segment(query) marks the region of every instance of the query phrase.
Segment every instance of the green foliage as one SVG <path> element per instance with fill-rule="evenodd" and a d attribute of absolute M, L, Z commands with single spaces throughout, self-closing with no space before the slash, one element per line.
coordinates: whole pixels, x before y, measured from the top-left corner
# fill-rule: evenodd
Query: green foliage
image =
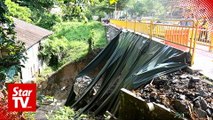
<path fill-rule="evenodd" d="M 95 1 L 95 5 L 90 6 L 87 10 L 88 11 L 85 11 L 86 16 L 90 19 L 92 19 L 92 16 L 99 16 L 99 18 L 104 18 L 106 14 L 108 14 L 114 11 L 114 7 L 113 6 L 109 4 L 109 0 L 103 0 L 101 1 Z"/>
<path fill-rule="evenodd" d="M 126 8 L 129 3 L 128 2 L 133 0 L 118 0 L 117 4 L 116 5 L 116 6 L 118 10 L 122 10 Z"/>
<path fill-rule="evenodd" d="M 21 67 L 20 62 L 20 61 L 24 61 L 26 59 L 23 53 L 25 51 L 24 44 L 21 42 L 14 41 L 15 39 L 14 25 L 13 24 L 7 15 L 7 8 L 3 1 L 0 1 L 0 41 L 0 81 L 9 81 L 13 80 L 13 77 L 19 72 Z"/>
<path fill-rule="evenodd" d="M 142 0 L 138 1 L 134 0 L 132 0 L 128 2 L 127 6 L 127 10 L 129 14 L 141 16 L 153 16 L 157 17 L 162 15 L 165 14 L 165 9 L 163 5 L 160 0 L 152 1 L 154 0 Z"/>
<path fill-rule="evenodd" d="M 35 120 L 35 117 L 36 113 L 34 112 L 24 112 L 23 115 L 26 120 Z"/>
<path fill-rule="evenodd" d="M 86 0 L 82 1 L 74 0 L 64 0 L 61 5 L 61 7 L 63 11 L 63 18 L 65 21 L 74 20 L 82 21 L 86 22 L 88 21 L 85 15 L 85 11 L 87 10 L 89 6 L 93 4 L 93 0 Z"/>
<path fill-rule="evenodd" d="M 16 3 L 11 1 L 12 0 L 6 0 L 5 3 L 7 5 L 9 12 L 8 14 L 13 17 L 14 17 L 18 18 L 27 22 L 31 22 L 32 21 L 30 17 L 31 17 L 31 10 L 29 8 L 20 6 L 20 5 Z"/>
<path fill-rule="evenodd" d="M 93 39 L 95 49 L 96 48 L 103 47 L 106 43 L 105 33 L 105 29 L 103 25 L 99 22 L 95 22 L 96 21 L 87 23 L 73 22 L 66 22 L 59 24 L 55 26 L 54 26 L 53 30 L 55 31 L 54 35 L 51 36 L 50 39 L 54 37 L 61 39 L 63 37 L 64 37 L 69 41 L 74 41 L 74 40 L 87 42 L 87 41 L 91 36 Z M 96 34 L 93 34 L 94 33 Z"/>
<path fill-rule="evenodd" d="M 42 13 L 42 14 L 39 12 L 34 12 L 35 14 L 33 16 L 34 19 L 33 20 L 35 24 L 43 28 L 45 28 L 51 30 L 54 25 L 61 22 L 62 21 L 60 17 L 54 14 L 51 14 L 47 12 Z"/>
<path fill-rule="evenodd" d="M 45 41 L 45 42 L 42 46 L 42 51 L 40 51 L 40 55 L 42 59 L 43 58 L 48 64 L 48 65 L 53 66 L 57 66 L 59 65 L 59 61 L 61 61 L 64 57 L 68 55 L 68 49 L 70 49 L 70 45 L 67 39 L 65 38 L 58 39 L 56 38 L 52 38 L 54 39 L 49 39 Z"/>
<path fill-rule="evenodd" d="M 92 120 L 92 118 L 90 118 L 86 115 L 84 115 L 84 114 L 77 118 L 75 118 L 75 116 L 77 113 L 72 109 L 68 107 L 64 107 L 66 106 L 62 107 L 61 107 L 59 110 L 55 111 L 49 115 L 46 115 L 47 119 L 50 120 L 80 120 L 84 119 L 88 120 Z"/>
<path fill-rule="evenodd" d="M 49 12 L 50 8 L 52 8 L 56 1 L 57 0 L 12 0 L 15 2 L 11 2 L 11 0 L 7 0 L 8 2 L 8 6 L 11 6 L 11 15 L 15 17 L 17 17 L 24 20 L 26 21 L 29 22 L 29 20 L 22 17 L 24 17 L 31 18 L 32 22 L 33 23 L 41 27 L 51 30 L 54 25 L 59 22 L 61 22 L 61 18 L 59 16 L 52 14 Z M 20 10 L 15 11 L 18 7 Z M 24 6 L 25 7 L 20 7 L 20 6 Z M 15 6 L 17 7 L 14 7 Z M 26 14 L 27 13 L 29 14 Z"/>
<path fill-rule="evenodd" d="M 99 16 L 99 18 L 104 17 L 106 13 L 111 13 L 114 9 L 114 7 L 110 6 L 109 1 L 110 0 L 7 0 L 7 3 L 10 9 L 10 14 L 15 17 L 19 18 L 28 22 L 31 22 L 35 24 L 44 28 L 49 29 L 51 30 L 54 25 L 59 22 L 64 21 L 89 22 L 88 21 L 92 19 L 92 16 Z M 55 15 L 54 15 L 50 13 L 51 8 L 55 8 L 54 7 L 58 8 L 62 10 L 62 13 Z M 128 1 L 126 0 L 120 0 L 118 5 L 123 6 L 125 2 L 120 2 L 121 1 Z"/>
<path fill-rule="evenodd" d="M 45 9 L 49 9 L 50 8 L 54 5 L 55 1 L 58 1 L 56 0 L 11 0 L 13 1 L 21 5 L 21 6 L 25 6 L 31 9 L 32 10 L 37 10 L 35 9 L 40 10 L 44 11 Z"/>
<path fill-rule="evenodd" d="M 61 66 L 69 62 L 77 60 L 82 57 L 86 55 L 89 51 L 89 43 L 91 48 L 91 49 L 100 48 L 105 46 L 106 44 L 105 32 L 104 28 L 101 23 L 97 22 L 82 23 L 78 22 L 63 22 L 53 27 L 54 33 L 54 34 L 47 39 L 42 45 L 42 49 L 40 52 L 40 57 L 46 61 L 49 66 L 56 67 L 56 69 Z"/>

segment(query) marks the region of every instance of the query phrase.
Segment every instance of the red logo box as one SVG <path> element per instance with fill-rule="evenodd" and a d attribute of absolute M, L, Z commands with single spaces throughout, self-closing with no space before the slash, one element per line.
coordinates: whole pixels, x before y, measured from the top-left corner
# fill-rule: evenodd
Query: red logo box
<path fill-rule="evenodd" d="M 8 111 L 36 111 L 36 84 L 9 84 L 8 87 Z"/>

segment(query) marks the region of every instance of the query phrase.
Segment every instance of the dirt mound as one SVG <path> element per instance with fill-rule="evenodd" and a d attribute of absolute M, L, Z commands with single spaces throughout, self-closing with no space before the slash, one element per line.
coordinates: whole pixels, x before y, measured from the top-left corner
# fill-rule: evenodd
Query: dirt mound
<path fill-rule="evenodd" d="M 148 102 L 154 102 L 162 104 L 167 107 L 170 108 L 177 113 L 177 116 L 192 119 L 202 119 L 200 118 L 207 119 L 213 117 L 213 87 L 211 83 L 206 83 L 207 79 L 199 74 L 200 73 L 191 74 L 187 72 L 183 71 L 179 71 L 166 75 L 165 75 L 155 79 L 149 84 L 140 88 L 135 91 L 134 92 L 139 96 L 140 96 Z"/>

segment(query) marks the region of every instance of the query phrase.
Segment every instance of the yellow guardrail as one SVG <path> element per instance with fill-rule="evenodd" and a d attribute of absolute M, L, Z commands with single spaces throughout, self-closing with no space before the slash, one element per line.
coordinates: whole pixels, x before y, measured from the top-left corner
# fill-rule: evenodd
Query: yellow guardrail
<path fill-rule="evenodd" d="M 202 45 L 205 46 L 209 47 L 209 51 L 213 51 L 213 31 L 208 30 L 198 29 L 197 31 L 197 35 L 196 40 L 197 38 L 197 43 Z"/>
<path fill-rule="evenodd" d="M 209 51 L 211 51 L 212 53 L 213 49 L 213 31 L 211 31 L 210 36 L 210 46 Z"/>
<path fill-rule="evenodd" d="M 180 22 L 184 22 L 182 21 L 173 20 L 175 21 L 169 21 L 169 24 L 159 23 L 153 23 L 153 21 L 152 20 L 144 21 L 139 21 L 141 22 L 136 21 L 132 21 L 116 20 L 111 19 L 110 22 L 110 23 L 115 25 L 118 27 L 127 29 L 132 30 L 135 32 L 137 32 L 148 35 L 149 35 L 151 39 L 153 37 L 163 39 L 165 44 L 168 44 L 174 47 L 178 47 L 183 50 L 184 48 L 184 51 L 189 50 L 192 56 L 191 64 L 195 63 L 194 62 L 194 54 L 196 42 L 195 43 L 195 38 L 197 38 L 197 30 L 194 28 L 197 28 L 195 23 L 193 22 L 195 21 L 187 21 L 191 23 L 191 26 L 181 26 L 177 24 Z M 186 19 L 185 22 L 187 22 Z"/>

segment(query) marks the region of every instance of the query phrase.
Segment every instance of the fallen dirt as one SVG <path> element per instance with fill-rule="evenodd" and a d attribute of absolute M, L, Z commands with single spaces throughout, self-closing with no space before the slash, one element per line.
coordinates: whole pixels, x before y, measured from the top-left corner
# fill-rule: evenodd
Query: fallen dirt
<path fill-rule="evenodd" d="M 46 115 L 49 114 L 63 106 L 65 102 L 74 83 L 74 81 L 79 72 L 93 59 L 94 59 L 97 54 L 102 50 L 99 49 L 97 50 L 95 50 L 83 58 L 77 61 L 73 62 L 70 63 L 66 65 L 59 70 L 52 74 L 47 80 L 40 83 L 37 88 L 37 98 L 39 99 L 46 96 L 52 96 L 53 99 L 44 100 L 43 102 L 38 102 L 41 100 L 37 100 L 37 107 L 36 114 L 35 116 L 36 120 L 47 120 Z M 93 73 L 89 74 L 92 77 L 97 74 L 102 66 L 100 66 L 100 68 L 95 69 Z"/>
<path fill-rule="evenodd" d="M 79 60 L 75 62 L 72 62 L 66 65 L 59 70 L 52 74 L 47 80 L 42 82 L 38 87 L 39 94 L 45 95 L 52 96 L 57 99 L 62 100 L 62 99 L 66 99 L 74 83 L 74 81 L 79 72 L 98 54 L 99 51 L 100 53 L 100 49 L 98 50 L 94 50 L 94 51 L 90 53 L 82 59 Z M 101 67 L 100 65 L 100 68 L 96 68 L 93 73 L 92 73 L 88 76 L 94 77 L 99 71 Z"/>
<path fill-rule="evenodd" d="M 213 87 L 212 83 L 213 81 L 205 77 L 198 73 L 189 74 L 191 73 L 184 71 L 179 71 L 153 79 L 151 83 L 138 89 L 134 91 L 133 91 L 136 95 L 141 97 L 148 102 L 153 102 L 161 104 L 174 111 L 177 115 L 179 117 L 196 120 L 200 119 L 205 120 L 205 119 L 212 120 L 213 114 Z"/>

